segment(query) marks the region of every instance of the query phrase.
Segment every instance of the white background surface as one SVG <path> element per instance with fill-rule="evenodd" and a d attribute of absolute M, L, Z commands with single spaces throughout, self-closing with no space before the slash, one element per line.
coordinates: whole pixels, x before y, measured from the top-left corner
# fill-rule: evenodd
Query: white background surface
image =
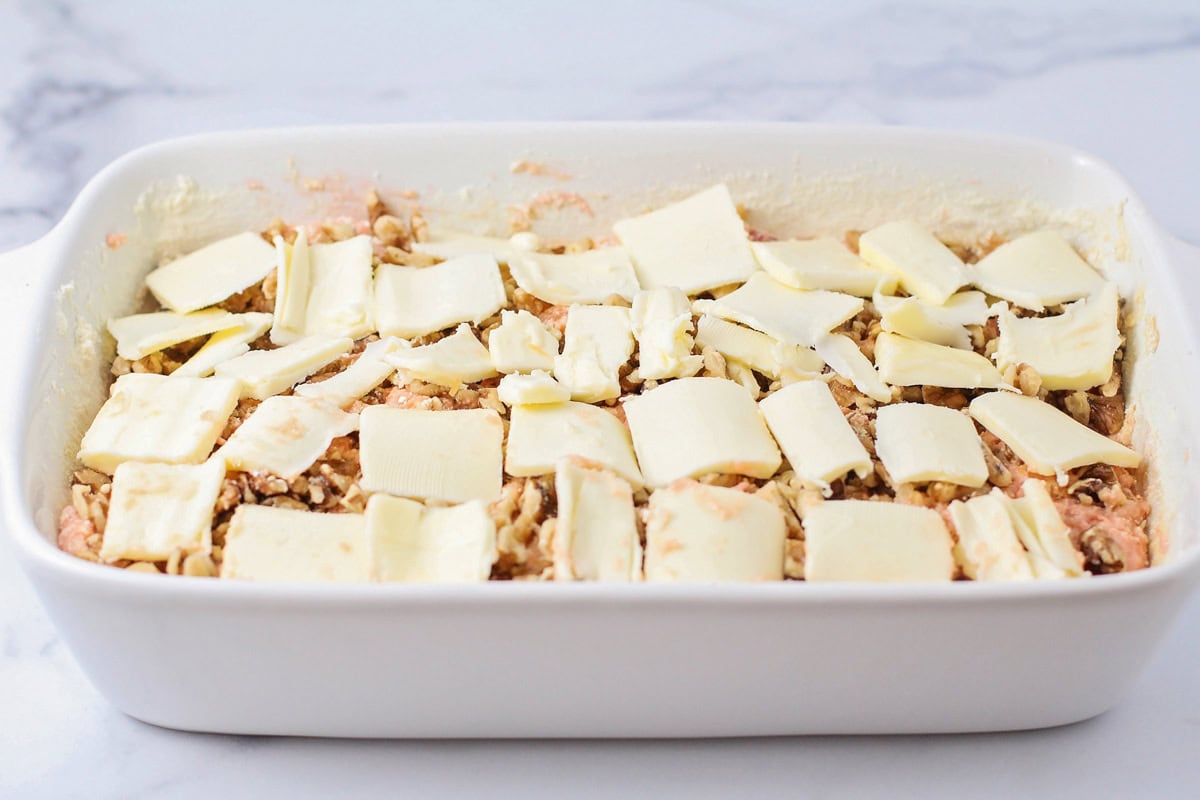
<path fill-rule="evenodd" d="M 1122 170 L 1170 230 L 1200 243 L 1200 7 L 1193 3 L 835 3 L 832 10 L 764 0 L 568 3 L 364 2 L 323 6 L 300 2 L 224 2 L 18 3 L 0 0 L 0 250 L 35 238 L 53 225 L 90 174 L 131 147 L 164 137 L 214 129 L 302 124 L 463 119 L 782 119 L 967 128 L 1052 139 L 1090 150 Z M 812 738 L 689 742 L 366 742 L 203 736 L 156 729 L 120 716 L 93 691 L 47 621 L 23 576 L 0 549 L 0 797 L 82 797 L 401 796 L 915 796 L 1200 797 L 1200 597 L 1191 601 L 1132 693 L 1113 711 L 1088 723 L 1043 732 L 949 737 Z"/>

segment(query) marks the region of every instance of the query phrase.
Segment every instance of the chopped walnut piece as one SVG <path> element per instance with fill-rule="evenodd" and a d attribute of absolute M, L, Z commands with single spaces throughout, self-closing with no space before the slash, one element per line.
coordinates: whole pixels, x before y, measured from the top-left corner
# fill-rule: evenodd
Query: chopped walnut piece
<path fill-rule="evenodd" d="M 1091 407 L 1087 394 L 1081 391 L 1074 391 L 1067 394 L 1063 399 L 1063 406 L 1065 411 L 1069 414 L 1077 421 L 1086 426 L 1089 422 L 1091 411 Z"/>
<path fill-rule="evenodd" d="M 428 238 L 428 225 L 423 215 L 418 212 L 415 212 L 410 215 L 409 224 L 412 240 L 418 242 L 425 242 Z"/>
<path fill-rule="evenodd" d="M 1107 436 L 1113 436 L 1119 433 L 1125 425 L 1125 403 L 1123 395 L 1119 394 L 1111 397 L 1090 395 L 1088 399 L 1090 406 L 1090 425 L 1099 432 Z"/>
<path fill-rule="evenodd" d="M 409 226 L 402 220 L 390 214 L 383 214 L 373 221 L 372 230 L 376 238 L 385 246 L 407 249 L 411 240 Z"/>
<path fill-rule="evenodd" d="M 959 389 L 949 389 L 933 386 L 922 386 L 922 399 L 924 403 L 943 406 L 957 410 L 967 407 L 969 400 L 965 392 Z"/>

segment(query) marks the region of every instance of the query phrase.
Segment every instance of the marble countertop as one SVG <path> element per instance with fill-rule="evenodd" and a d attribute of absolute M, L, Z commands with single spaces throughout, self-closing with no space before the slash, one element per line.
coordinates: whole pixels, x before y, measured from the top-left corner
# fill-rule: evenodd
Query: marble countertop
<path fill-rule="evenodd" d="M 579 5 L 529 2 L 512 9 L 478 3 L 362 2 L 321 9 L 280 1 L 173 4 L 145 0 L 103 4 L 33 1 L 0 5 L 0 250 L 44 234 L 91 175 L 123 151 L 160 138 L 214 129 L 329 123 L 469 119 L 774 119 L 916 125 L 984 130 L 1057 140 L 1093 152 L 1124 173 L 1167 229 L 1200 243 L 1200 110 L 1195 103 L 1200 65 L 1200 9 L 1189 3 L 1060 3 L 842 2 L 818 9 L 764 0 L 676 0 Z M 0 547 L 0 797 L 256 797 L 274 789 L 290 797 L 390 794 L 449 796 L 482 794 L 723 796 L 729 794 L 889 797 L 913 795 L 1200 796 L 1200 596 L 1192 599 L 1130 695 L 1113 711 L 1087 723 L 1047 731 L 1001 735 L 638 742 L 369 742 L 209 736 L 155 729 L 122 716 L 95 693 L 51 627 L 24 577 Z"/>

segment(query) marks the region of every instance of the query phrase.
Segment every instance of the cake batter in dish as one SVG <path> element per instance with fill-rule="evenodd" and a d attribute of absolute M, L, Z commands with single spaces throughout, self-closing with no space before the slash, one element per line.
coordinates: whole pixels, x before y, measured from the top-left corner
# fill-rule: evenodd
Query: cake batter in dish
<path fill-rule="evenodd" d="M 767 231 L 749 230 L 727 187 L 720 184 L 684 200 L 617 223 L 609 240 L 548 241 L 526 231 L 494 238 L 431 230 L 419 213 L 400 219 L 372 193 L 362 221 L 293 226 L 277 220 L 265 231 L 241 233 L 159 266 L 145 280 L 156 307 L 108 323 L 116 344 L 111 393 L 82 440 L 69 503 L 60 513 L 58 547 L 80 558 L 137 571 L 250 580 L 467 582 L 489 580 L 717 581 L 732 580 L 882 581 L 1021 580 L 1079 577 L 1149 567 L 1144 479 L 1123 391 L 1124 299 L 1057 231 L 948 242 L 904 219 L 836 238 L 778 242 Z"/>

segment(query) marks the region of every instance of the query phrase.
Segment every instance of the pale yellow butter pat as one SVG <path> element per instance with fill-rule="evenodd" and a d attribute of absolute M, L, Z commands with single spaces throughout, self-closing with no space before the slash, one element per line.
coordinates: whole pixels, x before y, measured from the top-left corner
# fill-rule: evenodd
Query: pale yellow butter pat
<path fill-rule="evenodd" d="M 360 456 L 362 468 L 362 488 L 369 492 L 384 492 L 398 496 L 454 502 L 477 500 L 490 502 L 499 496 L 501 487 L 503 422 L 495 411 L 481 409 L 430 411 L 372 405 L 362 410 L 360 417 Z"/>
<path fill-rule="evenodd" d="M 750 393 L 737 383 L 722 378 L 685 378 L 665 383 L 625 403 L 625 410 L 638 460 L 647 484 L 653 487 L 665 486 L 680 478 L 696 477 L 713 472 L 746 475 L 757 478 L 768 478 L 780 467 L 781 456 Z"/>
<path fill-rule="evenodd" d="M 868 266 L 842 243 L 832 238 L 818 238 L 809 240 L 794 240 L 767 242 L 752 242 L 751 247 L 759 264 L 773 278 L 783 284 L 796 289 L 834 291 L 868 298 L 877 291 L 887 294 L 894 293 L 898 283 L 896 276 Z"/>
<path fill-rule="evenodd" d="M 462 256 L 433 266 L 422 268 L 382 264 L 377 268 L 375 288 L 376 320 L 380 334 L 409 338 L 423 336 L 465 322 L 480 323 L 500 310 L 507 301 L 497 261 L 490 255 L 474 254 Z"/>
<path fill-rule="evenodd" d="M 719 184 L 678 202 L 640 216 L 619 221 L 612 228 L 630 255 L 641 288 L 647 289 L 668 286 L 677 287 L 689 295 L 745 280 L 758 270 L 744 226 L 726 186 Z"/>
<path fill-rule="evenodd" d="M 1130 468 L 1138 466 L 1141 460 L 1137 453 L 1078 422 L 1073 417 L 1038 399 L 1005 391 L 982 394 L 970 402 L 970 414 L 981 424 L 1000 439 L 1037 474 L 1058 476 L 1060 483 L 1065 483 L 1067 470 L 1099 462 Z"/>
<path fill-rule="evenodd" d="M 409 348 L 407 341 L 393 337 L 385 337 L 367 345 L 355 361 L 346 369 L 318 382 L 301 384 L 295 387 L 294 393 L 299 396 L 326 401 L 344 407 L 360 399 L 377 387 L 395 372 L 395 368 L 384 357 Z"/>
<path fill-rule="evenodd" d="M 369 499 L 366 510 L 366 526 L 371 579 L 382 582 L 462 583 L 486 581 L 497 558 L 496 528 L 483 502 L 473 501 L 450 507 L 427 508 L 411 500 L 376 494 Z"/>
<path fill-rule="evenodd" d="M 158 464 L 127 461 L 117 467 L 114 475 L 100 557 L 104 561 L 124 560 L 165 561 L 175 551 L 208 553 L 211 549 L 211 524 L 217 498 L 225 476 L 224 463 L 219 459 L 211 459 L 199 465 Z"/>
<path fill-rule="evenodd" d="M 460 325 L 454 333 L 432 344 L 410 348 L 399 348 L 384 356 L 384 360 L 410 377 L 455 389 L 461 385 L 490 377 L 496 374 L 488 349 L 482 345 L 470 327 L 465 323 Z"/>
<path fill-rule="evenodd" d="M 807 381 L 786 386 L 759 402 L 759 407 L 773 435 L 796 474 L 828 491 L 832 482 L 853 471 L 862 478 L 874 470 L 870 456 L 839 408 L 827 384 L 821 381 Z"/>
<path fill-rule="evenodd" d="M 542 301 L 557 305 L 569 305 L 575 303 L 602 303 L 615 295 L 630 301 L 639 288 L 638 282 L 628 255 L 622 247 L 604 247 L 577 253 L 556 254 L 546 253 L 524 253 L 509 259 L 510 272 L 517 286 Z"/>
<path fill-rule="evenodd" d="M 241 396 L 262 400 L 286 390 L 318 371 L 353 348 L 355 342 L 349 338 L 333 338 L 311 336 L 272 350 L 255 350 L 218 365 L 215 370 L 217 376 L 237 379 L 241 384 Z"/>
<path fill-rule="evenodd" d="M 771 502 L 736 489 L 706 485 L 691 481 L 678 481 L 668 487 L 657 489 L 650 497 L 646 522 L 645 579 L 649 581 L 782 581 L 786 528 L 782 512 Z"/>
<path fill-rule="evenodd" d="M 187 313 L 216 304 L 262 281 L 276 266 L 275 250 L 256 233 L 246 232 L 213 243 L 158 267 L 147 276 L 146 285 L 158 301 L 167 308 L 178 313 Z"/>
<path fill-rule="evenodd" d="M 212 374 L 218 365 L 237 357 L 249 351 L 251 343 L 258 339 L 271 327 L 273 314 L 254 312 L 237 315 L 239 319 L 237 326 L 215 332 L 205 344 L 170 375 L 178 377 L 205 377 Z"/>
<path fill-rule="evenodd" d="M 732 323 L 713 315 L 703 314 L 697 322 L 695 341 L 700 348 L 711 348 L 726 358 L 735 360 L 773 379 L 777 379 L 780 374 L 780 364 L 775 352 L 776 341 L 771 337 L 758 331 Z"/>
<path fill-rule="evenodd" d="M 433 229 L 424 242 L 413 242 L 411 246 L 413 251 L 430 255 L 444 259 L 455 259 L 463 256 L 476 255 L 488 255 L 500 263 L 508 264 L 517 256 L 536 250 L 536 240 L 531 240 L 518 234 L 508 238 L 473 234 L 458 231 Z"/>
<path fill-rule="evenodd" d="M 975 497 L 966 501 L 956 500 L 950 504 L 948 511 L 957 534 L 954 552 L 957 560 L 969 578 L 982 581 L 1028 580 L 1034 578 L 1029 558 L 1017 535 L 1007 507 L 1007 499 L 998 489 L 992 494 Z"/>
<path fill-rule="evenodd" d="M 321 513 L 248 504 L 237 507 L 226 533 L 220 577 L 275 582 L 367 582 L 370 578 L 365 518 L 362 514 L 338 513 Z"/>
<path fill-rule="evenodd" d="M 1024 235 L 999 247 L 968 269 L 971 282 L 987 293 L 1035 311 L 1043 311 L 1045 307 L 1088 296 L 1100 290 L 1103 283 L 1103 277 L 1084 261 L 1057 231 L 1043 230 Z"/>
<path fill-rule="evenodd" d="M 490 332 L 488 340 L 488 349 L 496 370 L 502 373 L 529 372 L 535 370 L 552 370 L 559 351 L 558 341 L 548 328 L 533 314 L 524 310 L 513 311 L 505 310 L 501 312 L 501 325 Z"/>
<path fill-rule="evenodd" d="M 824 335 L 860 312 L 865 304 L 861 298 L 835 292 L 798 290 L 783 285 L 764 272 L 754 274 L 744 285 L 712 302 L 709 312 L 730 321 L 746 325 L 767 334 L 784 343 L 811 347 Z"/>
<path fill-rule="evenodd" d="M 613 471 L 637 488 L 642 486 L 643 478 L 636 461 L 629 432 L 613 414 L 603 408 L 579 402 L 566 402 L 557 404 L 513 406 L 511 413 L 505 467 L 509 474 L 522 477 L 552 474 L 562 459 L 573 456 Z"/>
<path fill-rule="evenodd" d="M 510 374 L 503 377 L 498 386 L 498 396 L 501 402 L 509 406 L 560 403 L 570 400 L 570 392 L 544 370 L 535 370 L 529 374 Z"/>
<path fill-rule="evenodd" d="M 358 338 L 374 331 L 373 250 L 370 237 L 363 235 L 333 243 L 308 244 L 302 227 L 294 244 L 290 247 L 280 240 L 275 243 L 279 260 L 275 312 L 276 318 L 271 337 L 276 344 L 285 344 L 310 335 Z"/>
<path fill-rule="evenodd" d="M 616 306 L 572 305 L 568 311 L 562 354 L 554 358 L 554 377 L 570 391 L 572 399 L 587 402 L 595 402 L 620 396 L 619 370 L 632 356 L 634 345 L 629 309 Z"/>
<path fill-rule="evenodd" d="M 902 298 L 885 296 L 877 294 L 874 298 L 874 303 L 881 316 L 880 325 L 882 330 L 902 335 L 906 337 L 967 350 L 972 348 L 971 338 L 965 326 L 970 325 L 983 325 L 994 312 L 986 303 L 986 297 L 982 292 L 968 291 L 955 293 L 942 305 L 931 305 L 915 297 Z"/>
<path fill-rule="evenodd" d="M 869 266 L 897 276 L 903 289 L 927 303 L 938 305 L 945 303 L 967 280 L 963 263 L 951 250 L 929 232 L 912 222 L 898 221 L 888 223 L 863 233 L 859 240 L 859 255 Z"/>
<path fill-rule="evenodd" d="M 627 582 L 641 580 L 642 550 L 636 521 L 632 489 L 626 480 L 608 471 L 587 468 L 577 459 L 568 458 L 558 465 L 555 476 L 555 486 L 558 508 L 553 541 L 554 578 L 558 581 L 585 580 Z"/>
<path fill-rule="evenodd" d="M 1072 544 L 1069 526 L 1063 521 L 1043 480 L 1029 479 L 1022 484 L 1022 498 L 1005 498 L 1026 549 L 1035 556 L 1035 563 L 1048 564 L 1053 577 L 1080 577 L 1085 574 L 1083 554 Z M 1043 565 L 1038 572 L 1045 572 L 1047 568 Z M 1000 490 L 993 490 L 994 494 L 1001 495 Z"/>
<path fill-rule="evenodd" d="M 306 324 L 307 314 L 307 301 L 311 287 L 311 261 L 308 254 L 307 234 L 304 227 L 298 227 L 293 244 L 289 245 L 283 237 L 278 235 L 274 237 L 277 261 L 276 276 L 276 292 L 273 310 L 272 341 L 277 344 L 285 344 L 299 339 Z"/>
<path fill-rule="evenodd" d="M 890 502 L 877 502 L 858 500 L 823 501 L 807 511 L 804 518 L 805 536 L 805 580 L 812 582 L 835 581 L 874 582 L 921 582 L 950 581 L 954 575 L 953 540 L 940 514 L 932 509 Z"/>
<path fill-rule="evenodd" d="M 128 360 L 135 361 L 176 344 L 192 339 L 239 326 L 243 321 L 244 315 L 237 315 L 218 309 L 207 309 L 186 314 L 180 314 L 168 311 L 137 314 L 109 320 L 106 327 L 116 340 L 117 355 Z"/>
<path fill-rule="evenodd" d="M 1114 366 L 1114 355 L 1121 342 L 1118 324 L 1118 293 L 1114 284 L 1103 285 L 1095 295 L 1068 305 L 1060 315 L 1040 318 L 1020 318 L 1008 311 L 1001 312 L 999 319 L 999 337 L 995 357 L 1000 371 L 1022 363 L 1031 366 L 1041 378 L 1043 387 L 1048 390 L 1085 390 L 1105 383 L 1110 379 Z"/>
<path fill-rule="evenodd" d="M 266 472 L 290 479 L 306 471 L 327 450 L 333 438 L 346 435 L 358 428 L 358 415 L 342 412 L 335 405 L 303 397 L 281 396 L 265 399 L 217 451 L 214 457 L 223 458 L 229 469 L 247 472 Z"/>
<path fill-rule="evenodd" d="M 892 393 L 880 372 L 861 351 L 856 342 L 841 334 L 827 334 L 818 339 L 814 347 L 817 354 L 830 368 L 836 374 L 850 381 L 858 391 L 879 402 L 887 402 L 891 399 Z"/>
<path fill-rule="evenodd" d="M 988 475 L 982 444 L 971 418 L 965 414 L 946 407 L 919 403 L 901 403 L 879 407 L 876 418 L 876 452 L 895 483 L 921 483 L 939 481 L 979 488 L 986 482 Z"/>
<path fill-rule="evenodd" d="M 131 373 L 119 377 L 112 386 L 109 398 L 100 409 L 82 440 L 78 457 L 85 466 L 110 474 L 124 461 L 196 464 L 207 458 L 237 403 L 239 387 L 238 381 L 221 378 L 181 378 L 145 373 Z"/>
<path fill-rule="evenodd" d="M 674 287 L 660 287 L 639 292 L 633 298 L 631 314 L 632 333 L 638 344 L 638 375 L 644 379 L 656 379 L 689 377 L 697 373 L 702 365 L 702 357 L 693 354 L 692 319 L 690 304 L 682 291 Z"/>
<path fill-rule="evenodd" d="M 875 363 L 881 377 L 886 383 L 898 386 L 928 385 L 946 388 L 997 388 L 1004 382 L 1001 374 L 989 360 L 976 352 L 912 339 L 885 332 L 878 335 L 875 345 Z"/>

